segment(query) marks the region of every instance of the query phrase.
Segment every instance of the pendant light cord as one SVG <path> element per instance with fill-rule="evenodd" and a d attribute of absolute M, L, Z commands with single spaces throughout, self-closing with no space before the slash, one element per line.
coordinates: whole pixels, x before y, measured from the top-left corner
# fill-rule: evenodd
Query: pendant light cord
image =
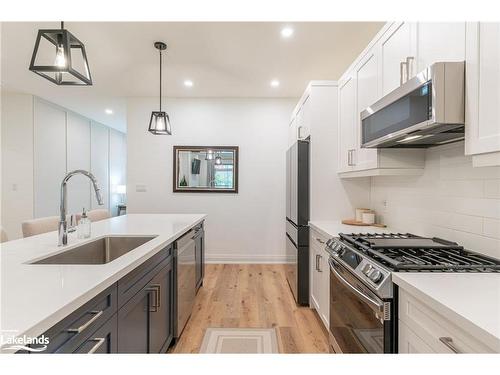
<path fill-rule="evenodd" d="M 161 113 L 162 97 L 162 52 L 161 50 L 159 51 L 160 55 L 160 111 Z"/>

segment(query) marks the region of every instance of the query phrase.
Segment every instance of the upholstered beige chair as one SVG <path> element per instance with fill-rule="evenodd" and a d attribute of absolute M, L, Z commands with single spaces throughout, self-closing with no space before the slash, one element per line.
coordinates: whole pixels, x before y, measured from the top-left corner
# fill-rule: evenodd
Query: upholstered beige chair
<path fill-rule="evenodd" d="M 22 223 L 22 227 L 23 237 L 28 237 L 48 232 L 52 231 L 56 231 L 58 229 L 59 217 L 57 216 L 51 216 L 49 217 L 45 217 L 26 221 Z"/>
<path fill-rule="evenodd" d="M 7 242 L 8 240 L 8 239 L 7 235 L 5 231 L 1 226 L 0 228 L 0 243 Z"/>
<path fill-rule="evenodd" d="M 94 209 L 96 210 L 92 210 L 88 211 L 87 215 L 91 222 L 94 222 L 107 219 L 110 218 L 110 214 L 108 210 L 106 209 Z"/>

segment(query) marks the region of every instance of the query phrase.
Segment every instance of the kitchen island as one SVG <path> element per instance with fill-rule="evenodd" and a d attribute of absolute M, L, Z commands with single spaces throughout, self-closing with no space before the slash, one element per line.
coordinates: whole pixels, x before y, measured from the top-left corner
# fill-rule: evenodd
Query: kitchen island
<path fill-rule="evenodd" d="M 93 223 L 91 239 L 77 239 L 75 232 L 70 234 L 67 247 L 57 247 L 57 231 L 1 244 L 0 260 L 1 264 L 1 305 L 0 328 L 3 343 L 18 337 L 37 337 L 102 293 L 166 248 L 188 231 L 203 222 L 207 216 L 203 214 L 130 214 Z M 154 238 L 131 251 L 106 264 L 30 264 L 33 262 L 65 251 L 96 239 L 109 235 L 116 236 L 155 236 Z M 2 352 L 6 351 L 3 344 Z"/>

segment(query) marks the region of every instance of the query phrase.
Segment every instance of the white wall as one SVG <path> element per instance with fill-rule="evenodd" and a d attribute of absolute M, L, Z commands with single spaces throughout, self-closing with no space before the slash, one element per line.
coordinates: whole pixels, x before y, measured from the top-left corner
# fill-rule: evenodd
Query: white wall
<path fill-rule="evenodd" d="M 426 162 L 424 175 L 416 177 L 372 177 L 371 196 L 372 207 L 383 216 L 383 220 L 391 229 L 429 236 L 435 236 L 454 241 L 471 250 L 500 258 L 500 167 L 472 168 L 471 157 L 464 156 L 464 143 L 459 143 L 428 149 L 426 153 Z M 387 202 L 386 208 L 383 201 Z"/>
<path fill-rule="evenodd" d="M 289 118 L 296 100 L 282 99 L 168 99 L 165 107 L 169 113 L 173 129 L 173 136 L 156 136 L 149 133 L 147 127 L 151 111 L 157 109 L 157 98 L 130 98 L 127 105 L 127 196 L 129 213 L 208 213 L 206 225 L 206 256 L 208 261 L 245 261 L 262 262 L 283 261 L 285 257 L 284 235 L 285 231 L 285 154 L 287 146 L 287 135 Z M 240 147 L 239 176 L 239 194 L 185 193 L 172 193 L 172 145 L 232 145 Z M 147 192 L 136 192 L 136 185 L 145 185 Z"/>

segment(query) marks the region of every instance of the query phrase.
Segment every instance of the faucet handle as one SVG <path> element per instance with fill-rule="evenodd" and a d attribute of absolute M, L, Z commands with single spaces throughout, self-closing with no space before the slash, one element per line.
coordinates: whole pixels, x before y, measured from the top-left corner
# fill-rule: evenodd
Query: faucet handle
<path fill-rule="evenodd" d="M 67 230 L 69 232 L 74 232 L 76 229 L 77 222 L 76 224 L 77 218 L 75 214 L 72 214 L 70 217 L 69 224 Z"/>

